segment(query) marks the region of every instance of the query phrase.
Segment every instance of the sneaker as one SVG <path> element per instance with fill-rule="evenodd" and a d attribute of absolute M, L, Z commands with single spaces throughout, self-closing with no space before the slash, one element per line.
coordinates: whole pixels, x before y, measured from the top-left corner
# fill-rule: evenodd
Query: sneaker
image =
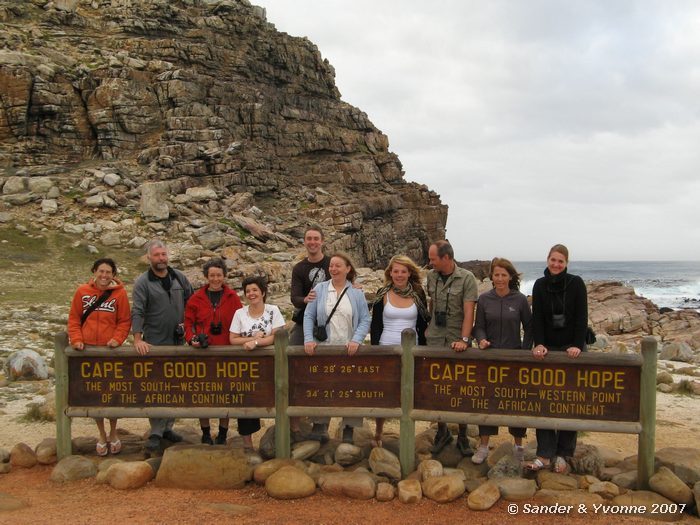
<path fill-rule="evenodd" d="M 523 446 L 514 445 L 513 450 L 513 455 L 516 461 L 520 462 L 524 462 L 524 457 L 525 451 Z"/>
<path fill-rule="evenodd" d="M 445 447 L 453 441 L 453 435 L 447 430 L 443 433 L 439 432 L 436 434 L 433 447 L 431 449 L 432 454 L 437 454 L 441 452 Z"/>
<path fill-rule="evenodd" d="M 352 444 L 353 442 L 354 432 L 354 428 L 349 426 L 345 426 L 343 430 L 342 437 L 342 442 Z"/>
<path fill-rule="evenodd" d="M 147 452 L 158 452 L 160 448 L 161 437 L 155 434 L 150 435 L 145 444 L 145 448 Z"/>
<path fill-rule="evenodd" d="M 203 434 L 201 438 L 201 443 L 204 444 L 213 445 L 213 441 L 211 435 L 209 434 Z"/>
<path fill-rule="evenodd" d="M 328 442 L 330 438 L 328 433 L 328 429 L 326 424 L 314 423 L 312 427 L 311 433 L 309 434 L 308 439 L 314 441 L 318 441 L 322 444 Z"/>
<path fill-rule="evenodd" d="M 181 436 L 172 430 L 166 430 L 163 434 L 163 438 L 173 443 L 177 443 L 183 441 L 183 440 L 182 436 Z"/>
<path fill-rule="evenodd" d="M 475 464 L 481 464 L 485 461 L 488 456 L 489 450 L 488 446 L 479 446 L 476 452 L 472 455 L 471 460 Z"/>

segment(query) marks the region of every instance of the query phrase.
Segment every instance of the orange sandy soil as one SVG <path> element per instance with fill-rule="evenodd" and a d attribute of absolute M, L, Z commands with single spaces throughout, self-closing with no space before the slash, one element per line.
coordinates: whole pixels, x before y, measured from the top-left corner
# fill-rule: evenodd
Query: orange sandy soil
<path fill-rule="evenodd" d="M 526 514 L 509 515 L 507 509 L 508 503 L 500 500 L 491 510 L 484 512 L 469 511 L 465 497 L 448 504 L 440 504 L 424 499 L 420 503 L 412 505 L 402 504 L 398 500 L 382 503 L 375 500 L 363 501 L 332 497 L 319 494 L 301 500 L 281 501 L 268 497 L 263 487 L 252 484 L 242 490 L 220 491 L 205 490 L 197 491 L 158 488 L 153 483 L 134 491 L 119 491 L 108 486 L 95 484 L 93 479 L 58 485 L 48 480 L 53 466 L 37 466 L 31 469 L 15 469 L 7 475 L 0 475 L 0 492 L 16 496 L 28 503 L 29 507 L 14 511 L 0 513 L 0 522 L 13 525 L 28 524 L 128 524 L 139 523 L 158 524 L 205 523 L 326 524 L 332 523 L 349 524 L 399 523 L 404 524 L 454 524 L 463 523 L 504 525 L 514 523 L 543 524 L 568 522 L 606 524 L 649 524 L 657 521 L 640 517 L 572 513 L 565 516 L 549 516 Z M 680 523 L 698 525 L 700 520 L 685 514 Z"/>

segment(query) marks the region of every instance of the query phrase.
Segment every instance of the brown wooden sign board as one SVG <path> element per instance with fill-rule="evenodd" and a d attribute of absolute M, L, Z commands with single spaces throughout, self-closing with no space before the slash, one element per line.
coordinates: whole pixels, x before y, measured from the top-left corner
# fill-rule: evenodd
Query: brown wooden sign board
<path fill-rule="evenodd" d="M 154 356 L 150 357 L 130 356 L 70 357 L 68 361 L 70 382 L 68 399 L 69 406 L 92 407 L 98 406 L 111 407 L 218 407 L 263 408 L 274 407 L 274 356 L 249 357 L 227 356 L 181 356 L 176 357 Z"/>
<path fill-rule="evenodd" d="M 635 422 L 639 421 L 640 407 L 640 368 L 632 366 L 615 366 L 568 364 L 549 364 L 541 362 L 513 362 L 415 357 L 414 409 L 472 413 Z"/>
<path fill-rule="evenodd" d="M 373 355 L 289 356 L 289 406 L 324 406 L 341 407 L 400 408 L 401 368 L 401 355 Z"/>

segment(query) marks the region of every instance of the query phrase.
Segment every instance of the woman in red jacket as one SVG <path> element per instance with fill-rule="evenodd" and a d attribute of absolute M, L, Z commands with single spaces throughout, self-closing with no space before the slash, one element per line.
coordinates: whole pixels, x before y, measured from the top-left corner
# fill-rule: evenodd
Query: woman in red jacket
<path fill-rule="evenodd" d="M 201 288 L 191 296 L 186 305 L 184 322 L 185 326 L 185 339 L 191 345 L 198 348 L 202 346 L 199 340 L 199 334 L 206 334 L 209 345 L 229 345 L 229 330 L 235 311 L 243 306 L 236 292 L 225 284 L 226 266 L 222 259 L 216 258 L 208 261 L 203 268 L 204 275 L 209 283 Z M 200 418 L 202 433 L 201 443 L 214 444 L 210 429 L 210 423 L 208 418 Z M 229 418 L 221 418 L 219 424 L 219 430 L 216 440 L 216 444 L 225 444 L 229 423 Z"/>
<path fill-rule="evenodd" d="M 93 277 L 90 282 L 79 287 L 72 300 L 68 321 L 68 330 L 70 342 L 74 349 L 83 350 L 86 345 L 95 346 L 106 346 L 113 348 L 120 346 L 127 338 L 131 325 L 131 314 L 126 290 L 117 277 L 117 265 L 110 257 L 96 260 L 92 267 Z M 106 434 L 103 418 L 95 418 L 100 436 L 96 446 L 96 452 L 100 457 L 109 453 L 118 454 L 121 450 L 121 442 L 117 436 L 116 428 L 117 418 L 110 418 L 110 426 L 109 439 Z"/>

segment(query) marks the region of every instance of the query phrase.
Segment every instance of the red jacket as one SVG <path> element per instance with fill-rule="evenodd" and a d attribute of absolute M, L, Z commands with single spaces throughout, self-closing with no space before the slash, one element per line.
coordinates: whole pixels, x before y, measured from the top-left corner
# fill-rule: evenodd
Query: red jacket
<path fill-rule="evenodd" d="M 229 345 L 229 331 L 235 311 L 243 306 L 236 292 L 227 286 L 223 284 L 223 293 L 218 306 L 215 311 L 207 294 L 208 284 L 194 293 L 187 302 L 184 315 L 185 339 L 188 343 L 195 333 L 204 333 L 209 335 L 209 345 Z M 216 336 L 211 333 L 211 323 L 221 323 L 221 333 Z M 196 322 L 196 332 L 194 326 Z"/>
<path fill-rule="evenodd" d="M 71 344 L 82 342 L 87 345 L 98 346 L 105 346 L 109 340 L 115 339 L 120 345 L 127 339 L 131 325 L 131 314 L 127 294 L 122 283 L 115 277 L 109 287 L 112 291 L 111 295 L 98 307 L 90 313 L 81 328 L 80 320 L 84 311 L 98 299 L 105 292 L 95 286 L 93 281 L 80 286 L 77 290 L 72 301 L 68 321 L 68 331 Z"/>

